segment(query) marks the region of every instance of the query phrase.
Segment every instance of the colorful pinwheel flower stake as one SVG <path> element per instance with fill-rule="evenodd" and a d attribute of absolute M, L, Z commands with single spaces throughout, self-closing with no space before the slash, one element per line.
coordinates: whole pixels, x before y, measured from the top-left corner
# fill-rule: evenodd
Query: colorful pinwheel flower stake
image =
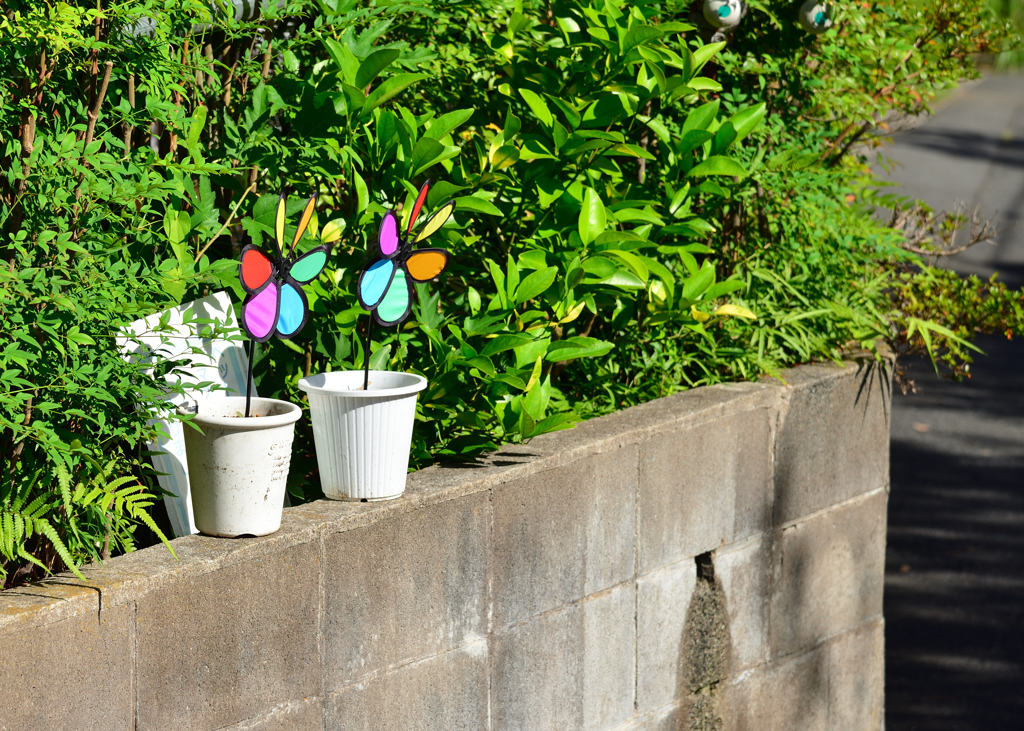
<path fill-rule="evenodd" d="M 283 400 L 252 397 L 252 366 L 256 344 L 274 337 L 291 338 L 300 332 L 308 316 L 308 304 L 301 286 L 319 276 L 327 262 L 332 248 L 327 242 L 296 258 L 295 248 L 309 225 L 315 209 L 315 196 L 307 203 L 289 250 L 285 245 L 285 196 L 280 196 L 275 217 L 275 251 L 271 256 L 252 244 L 241 252 L 239 276 L 247 295 L 243 303 L 241 325 L 251 339 L 245 396 L 199 399 L 196 413 L 190 414 L 192 424 L 200 429 L 184 429 L 191 499 L 196 527 L 202 532 L 214 536 L 264 535 L 275 532 L 280 526 L 295 424 L 303 413 L 298 406 Z"/>
<path fill-rule="evenodd" d="M 246 390 L 246 405 L 245 416 L 249 417 L 250 407 L 254 346 L 256 342 L 266 342 L 275 335 L 283 339 L 291 339 L 303 329 L 309 313 L 308 302 L 301 286 L 313 281 L 323 270 L 330 256 L 331 247 L 329 243 L 322 244 L 296 258 L 295 251 L 298 242 L 308 227 L 315 209 L 316 195 L 310 198 L 302 214 L 289 251 L 285 254 L 286 195 L 282 194 L 278 202 L 275 219 L 275 254 L 273 258 L 256 246 L 249 244 L 240 253 L 239 279 L 247 295 L 243 304 L 241 324 L 251 341 Z"/>
<path fill-rule="evenodd" d="M 430 184 L 428 179 L 419 192 L 410 215 L 405 235 L 400 235 L 398 217 L 390 209 L 382 219 L 377 240 L 378 258 L 362 272 L 358 284 L 358 298 L 361 305 L 371 313 L 367 329 L 364 363 L 364 391 L 369 387 L 369 359 L 373 320 L 386 327 L 401 324 L 409 315 L 414 294 L 413 283 L 429 281 L 439 276 L 447 266 L 450 256 L 446 250 L 435 248 L 413 249 L 413 245 L 424 241 L 442 227 L 454 211 L 455 201 L 449 201 L 436 212 L 413 237 L 413 230 L 428 193 Z"/>

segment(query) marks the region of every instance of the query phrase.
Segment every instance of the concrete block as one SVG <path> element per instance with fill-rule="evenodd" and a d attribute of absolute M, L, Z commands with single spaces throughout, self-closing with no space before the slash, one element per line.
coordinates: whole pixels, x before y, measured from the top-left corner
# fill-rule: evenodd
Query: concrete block
<path fill-rule="evenodd" d="M 517 480 L 495 487 L 493 495 L 492 580 L 495 628 L 503 628 L 631 579 L 634 572 L 637 447 L 630 445 L 593 455 L 568 465 L 535 474 L 528 479 Z"/>
<path fill-rule="evenodd" d="M 860 729 L 832 726 L 828 724 L 828 684 L 829 662 L 827 648 L 819 647 L 809 652 L 743 673 L 728 681 L 719 689 L 719 702 L 725 729 L 732 731 L 862 731 Z"/>
<path fill-rule="evenodd" d="M 287 703 L 253 719 L 249 719 L 219 730 L 220 731 L 324 731 L 324 705 L 322 699 L 318 697 L 313 697 Z"/>
<path fill-rule="evenodd" d="M 118 607 L 98 613 L 88 613 L 33 628 L 29 632 L 12 631 L 0 635 L 0 644 L 3 648 L 3 660 L 0 664 L 0 684 L 3 688 L 3 700 L 0 709 L 0 731 L 24 731 L 30 729 L 72 729 L 84 731 L 134 730 L 134 693 L 132 655 L 134 636 L 134 617 L 131 607 Z"/>
<path fill-rule="evenodd" d="M 771 488 L 770 410 L 764 408 L 729 415 L 698 426 L 655 434 L 640 444 L 639 518 L 640 574 L 717 548 L 732 541 L 737 527 L 744 536 L 768 524 Z"/>
<path fill-rule="evenodd" d="M 652 711 L 673 703 L 686 693 L 682 676 L 683 660 L 683 634 L 690 602 L 696 582 L 696 569 L 693 559 L 671 565 L 642 577 L 637 582 L 638 599 L 637 617 L 637 707 L 640 712 Z"/>
<path fill-rule="evenodd" d="M 324 599 L 325 687 L 328 693 L 359 678 L 392 665 L 441 653 L 487 634 L 487 555 L 490 508 L 487 493 L 479 493 L 392 517 L 366 527 L 325 536 Z"/>
<path fill-rule="evenodd" d="M 137 606 L 138 730 L 172 728 L 177 730 L 218 728 L 259 716 L 282 704 L 316 695 L 319 691 L 320 649 L 318 640 L 319 580 L 320 551 L 317 541 L 294 546 L 196 576 L 185 573 L 140 597 Z"/>
<path fill-rule="evenodd" d="M 488 652 L 485 640 L 476 640 L 453 650 L 366 677 L 331 694 L 327 707 L 326 728 L 332 731 L 377 731 L 394 729 L 404 731 L 478 731 L 488 728 Z"/>
<path fill-rule="evenodd" d="M 730 546 L 714 554 L 714 570 L 725 594 L 731 644 L 730 673 L 735 674 L 761 663 L 767 658 L 768 640 L 768 615 L 772 562 L 771 535 L 763 535 L 736 546 Z"/>
<path fill-rule="evenodd" d="M 858 364 L 805 366 L 786 372 L 785 409 L 783 413 L 776 443 L 774 518 L 776 525 L 781 525 L 856 496 L 885 486 L 888 482 L 889 454 L 889 405 L 891 393 L 891 369 L 870 360 L 862 360 Z"/>
<path fill-rule="evenodd" d="M 770 653 L 773 658 L 810 647 L 825 637 L 853 627 L 882 613 L 887 495 L 881 490 L 786 529 L 776 541 L 773 571 L 773 588 L 770 606 Z"/>
<path fill-rule="evenodd" d="M 594 597 L 589 597 L 582 603 L 583 617 L 583 729 L 612 729 L 625 721 L 633 714 L 636 679 L 636 588 L 631 583 Z"/>
<path fill-rule="evenodd" d="M 829 658 L 829 728 L 874 731 L 881 729 L 884 718 L 884 627 L 883 620 L 879 619 L 831 639 L 828 644 Z"/>
<path fill-rule="evenodd" d="M 492 639 L 493 665 L 491 682 L 492 704 L 492 729 L 529 729 L 533 731 L 558 731 L 581 728 L 583 724 L 583 704 L 579 686 L 583 673 L 582 611 L 576 604 L 559 611 L 529 620 L 497 635 Z"/>
<path fill-rule="evenodd" d="M 535 731 L 573 729 L 611 729 L 624 723 L 633 713 L 633 690 L 635 686 L 635 594 L 632 585 L 587 598 L 584 602 L 527 621 L 496 635 L 493 641 L 492 729 L 529 729 Z"/>
<path fill-rule="evenodd" d="M 686 709 L 680 706 L 673 706 L 646 713 L 637 713 L 625 723 L 618 727 L 613 731 L 687 731 L 686 720 Z"/>
<path fill-rule="evenodd" d="M 735 472 L 735 520 L 731 541 L 740 541 L 751 536 L 771 529 L 774 497 L 773 472 L 775 429 L 778 413 L 777 408 L 761 408 L 744 413 L 741 422 L 741 430 L 737 434 Z"/>

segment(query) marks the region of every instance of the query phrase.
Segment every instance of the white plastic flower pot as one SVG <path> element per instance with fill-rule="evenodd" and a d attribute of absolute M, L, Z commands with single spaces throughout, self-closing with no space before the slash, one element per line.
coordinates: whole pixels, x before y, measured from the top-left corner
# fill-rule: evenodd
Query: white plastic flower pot
<path fill-rule="evenodd" d="M 817 35 L 824 33 L 833 26 L 831 3 L 821 2 L 817 0 L 807 0 L 801 7 L 799 13 L 799 24 L 809 33 Z"/>
<path fill-rule="evenodd" d="M 428 385 L 422 376 L 399 372 L 369 371 L 369 388 L 363 391 L 364 371 L 343 371 L 314 375 L 300 380 L 298 386 L 308 394 L 316 450 L 323 492 L 327 497 L 338 500 L 371 501 L 392 499 L 401 496 L 405 489 L 418 393 Z"/>
<path fill-rule="evenodd" d="M 741 0 L 704 0 L 702 11 L 705 19 L 712 27 L 723 29 L 731 29 L 736 27 L 744 14 L 744 8 Z"/>
<path fill-rule="evenodd" d="M 242 397 L 200 399 L 194 421 L 203 434 L 186 425 L 184 432 L 195 525 L 201 533 L 220 537 L 257 536 L 271 534 L 280 528 L 295 425 L 302 413 L 300 406 L 276 399 L 252 398 L 249 418 L 244 417 L 246 399 Z M 190 413 L 183 407 L 179 407 L 179 413 Z"/>

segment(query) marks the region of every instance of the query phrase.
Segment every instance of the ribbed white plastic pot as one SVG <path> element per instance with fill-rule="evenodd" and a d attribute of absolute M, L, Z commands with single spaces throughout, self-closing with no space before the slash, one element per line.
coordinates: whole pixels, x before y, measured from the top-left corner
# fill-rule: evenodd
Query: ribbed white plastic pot
<path fill-rule="evenodd" d="M 184 431 L 191 493 L 195 524 L 200 532 L 213 536 L 232 537 L 243 535 L 261 536 L 276 532 L 280 527 L 295 424 L 302 414 L 300 407 L 285 401 L 263 398 L 252 398 L 249 418 L 244 417 L 246 399 L 242 397 L 224 397 L 199 400 L 194 422 L 202 430 L 202 434 L 186 425 Z M 178 413 L 189 413 L 183 406 Z"/>
<path fill-rule="evenodd" d="M 299 381 L 299 386 L 308 396 L 323 493 L 331 499 L 369 501 L 398 498 L 405 489 L 418 392 L 427 386 L 426 378 L 414 374 L 374 370 L 369 372 L 369 388 L 363 391 L 364 371 L 342 371 L 310 376 Z"/>

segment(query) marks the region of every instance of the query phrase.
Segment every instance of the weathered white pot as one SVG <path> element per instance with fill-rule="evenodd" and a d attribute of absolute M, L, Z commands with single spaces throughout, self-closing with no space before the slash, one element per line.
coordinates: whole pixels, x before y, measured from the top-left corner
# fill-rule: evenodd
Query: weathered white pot
<path fill-rule="evenodd" d="M 831 3 L 825 2 L 819 0 L 807 0 L 800 8 L 798 19 L 800 24 L 807 32 L 817 35 L 824 33 L 833 26 Z"/>
<path fill-rule="evenodd" d="M 228 537 L 244 535 L 262 536 L 277 531 L 280 527 L 295 424 L 302 414 L 299 406 L 280 400 L 254 397 L 251 401 L 250 417 L 244 418 L 246 400 L 243 396 L 199 400 L 194 423 L 202 429 L 202 434 L 186 425 L 184 431 L 194 518 L 198 531 L 210 535 Z M 189 413 L 180 407 L 178 413 Z"/>
<path fill-rule="evenodd" d="M 744 14 L 744 3 L 740 0 L 704 0 L 702 11 L 705 19 L 712 27 L 723 29 L 736 28 Z"/>
<path fill-rule="evenodd" d="M 323 492 L 329 498 L 341 500 L 375 501 L 397 498 L 404 492 L 416 409 L 417 394 L 427 386 L 426 378 L 414 374 L 375 370 L 369 372 L 369 389 L 363 391 L 364 371 L 342 371 L 310 376 L 299 381 L 298 387 L 308 394 L 318 462 Z"/>

